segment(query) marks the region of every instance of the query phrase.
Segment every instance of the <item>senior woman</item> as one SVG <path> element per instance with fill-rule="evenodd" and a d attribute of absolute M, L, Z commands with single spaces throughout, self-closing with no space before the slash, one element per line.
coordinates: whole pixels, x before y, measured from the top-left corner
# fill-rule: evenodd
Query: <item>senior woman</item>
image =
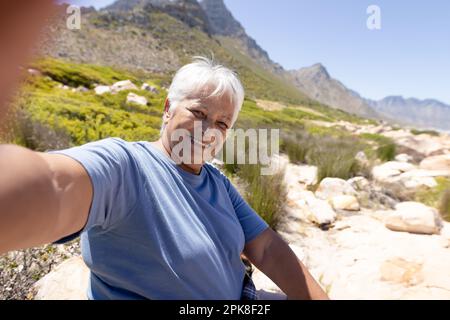
<path fill-rule="evenodd" d="M 61 151 L 38 153 L 16 146 L 0 145 L 0 253 L 55 242 L 62 242 L 80 235 L 83 259 L 90 270 L 90 283 L 87 294 L 89 299 L 242 299 L 249 283 L 241 257 L 242 253 L 284 291 L 289 299 L 326 299 L 327 296 L 289 247 L 252 209 L 242 198 L 226 176 L 206 161 L 220 150 L 229 130 L 236 120 L 244 98 L 244 91 L 238 78 L 233 72 L 204 58 L 199 58 L 179 70 L 173 80 L 166 102 L 160 139 L 155 142 L 128 142 L 118 138 L 110 138 Z M 181 131 L 184 143 L 191 147 L 174 156 Z"/>

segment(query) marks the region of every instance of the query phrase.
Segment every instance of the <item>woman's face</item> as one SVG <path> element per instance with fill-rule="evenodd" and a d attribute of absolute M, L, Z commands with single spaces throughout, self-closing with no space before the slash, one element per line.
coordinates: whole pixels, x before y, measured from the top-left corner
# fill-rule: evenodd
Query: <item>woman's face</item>
<path fill-rule="evenodd" d="M 221 149 L 226 138 L 227 131 L 232 128 L 235 108 L 228 94 L 216 97 L 208 97 L 208 94 L 203 94 L 192 95 L 179 103 L 173 112 L 169 112 L 167 105 L 164 117 L 165 128 L 162 137 L 162 141 L 166 150 L 170 152 L 172 158 L 182 163 L 182 165 L 195 172 L 198 173 L 205 162 L 211 160 Z"/>

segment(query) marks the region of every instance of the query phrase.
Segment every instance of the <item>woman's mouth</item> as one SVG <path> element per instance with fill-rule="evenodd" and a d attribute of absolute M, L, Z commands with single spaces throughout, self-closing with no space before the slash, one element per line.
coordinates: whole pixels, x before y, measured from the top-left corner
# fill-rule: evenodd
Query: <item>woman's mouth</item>
<path fill-rule="evenodd" d="M 212 143 L 205 143 L 202 141 L 198 140 L 191 136 L 191 143 L 197 146 L 204 148 L 208 148 L 212 146 Z"/>

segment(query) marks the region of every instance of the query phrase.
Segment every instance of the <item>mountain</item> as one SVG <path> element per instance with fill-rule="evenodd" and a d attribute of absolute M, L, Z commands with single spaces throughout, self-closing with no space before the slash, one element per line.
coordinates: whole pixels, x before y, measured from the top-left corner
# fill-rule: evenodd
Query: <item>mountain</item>
<path fill-rule="evenodd" d="M 43 44 L 41 52 L 46 55 L 79 63 L 113 66 L 121 69 L 163 74 L 169 78 L 179 67 L 188 62 L 196 55 L 208 56 L 235 69 L 240 75 L 249 98 L 276 101 L 289 104 L 316 106 L 320 108 L 327 106 L 360 116 L 375 119 L 382 119 L 403 124 L 413 124 L 421 127 L 446 128 L 448 121 L 448 106 L 433 100 L 418 101 L 413 99 L 386 99 L 378 102 L 365 99 L 332 77 L 323 65 L 319 64 L 293 71 L 287 71 L 271 59 L 268 53 L 258 45 L 256 41 L 247 34 L 244 28 L 234 17 L 222 0 L 118 0 L 111 5 L 98 11 L 92 8 L 84 9 L 81 30 L 69 30 L 65 24 L 65 17 L 49 29 L 49 35 Z"/>
<path fill-rule="evenodd" d="M 211 29 L 209 25 L 208 20 L 204 11 L 200 5 L 196 0 L 119 0 L 104 9 L 106 11 L 127 13 L 141 11 L 139 10 L 149 11 L 153 8 L 158 8 L 171 16 L 185 23 L 191 27 L 198 27 L 204 32 L 209 33 Z"/>
<path fill-rule="evenodd" d="M 224 45 L 238 51 L 243 52 L 265 69 L 279 75 L 284 75 L 285 71 L 281 65 L 272 61 L 267 52 L 259 46 L 255 40 L 248 35 L 240 23 L 235 19 L 222 0 L 203 0 L 199 3 L 206 13 L 210 27 L 210 32 L 220 39 Z"/>
<path fill-rule="evenodd" d="M 271 100 L 286 103 L 320 105 L 298 89 L 286 78 L 283 68 L 271 60 L 268 55 L 245 31 L 228 10 L 222 0 L 205 0 L 200 3 L 194 0 L 119 0 L 104 9 L 83 14 L 81 30 L 68 30 L 65 24 L 65 17 L 61 17 L 60 21 L 49 28 L 47 40 L 41 45 L 41 53 L 48 56 L 75 62 L 110 66 L 122 69 L 164 74 L 169 77 L 180 67 L 191 60 L 192 56 L 201 55 L 212 57 L 217 61 L 231 67 L 239 73 L 249 98 Z"/>
<path fill-rule="evenodd" d="M 450 106 L 434 99 L 429 99 L 421 100 L 414 98 L 410 98 L 406 99 L 401 96 L 390 96 L 378 101 L 366 99 L 366 103 L 383 116 L 393 119 L 402 124 L 417 126 L 423 128 L 450 131 Z"/>
<path fill-rule="evenodd" d="M 311 98 L 329 106 L 335 108 L 357 115 L 372 118 L 378 118 L 380 117 L 375 110 L 371 108 L 363 98 L 357 93 L 347 88 L 339 81 L 331 77 L 327 70 L 322 64 L 319 63 L 312 66 L 297 70 L 289 71 L 289 76 L 294 85 Z"/>
<path fill-rule="evenodd" d="M 284 72 L 283 68 L 278 64 L 272 61 L 267 52 L 260 47 L 255 40 L 248 35 L 240 23 L 235 19 L 222 0 L 205 0 L 198 2 L 195 0 L 119 0 L 104 9 L 110 12 L 115 12 L 128 13 L 142 11 L 150 11 L 156 8 L 185 23 L 191 27 L 198 27 L 204 32 L 224 42 L 224 46 L 231 47 L 242 52 L 250 57 L 267 70 L 280 74 Z"/>
<path fill-rule="evenodd" d="M 289 75 L 296 87 L 307 94 L 311 98 L 329 106 L 343 110 L 350 113 L 365 117 L 384 120 L 394 124 L 407 125 L 425 129 L 450 130 L 450 106 L 436 100 L 431 99 L 421 100 L 413 98 L 406 99 L 400 96 L 391 96 L 378 101 L 366 99 L 356 92 L 346 87 L 339 81 L 331 77 L 327 70 L 322 64 L 318 63 L 310 67 L 300 69 L 300 70 L 289 71 Z"/>

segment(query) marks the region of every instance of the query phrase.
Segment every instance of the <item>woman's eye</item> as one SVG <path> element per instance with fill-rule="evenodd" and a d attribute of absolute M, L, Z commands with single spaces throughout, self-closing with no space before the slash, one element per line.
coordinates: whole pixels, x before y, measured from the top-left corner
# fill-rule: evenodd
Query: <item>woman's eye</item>
<path fill-rule="evenodd" d="M 204 118 L 205 116 L 203 112 L 195 110 L 191 110 L 191 111 L 196 117 L 200 118 Z"/>

